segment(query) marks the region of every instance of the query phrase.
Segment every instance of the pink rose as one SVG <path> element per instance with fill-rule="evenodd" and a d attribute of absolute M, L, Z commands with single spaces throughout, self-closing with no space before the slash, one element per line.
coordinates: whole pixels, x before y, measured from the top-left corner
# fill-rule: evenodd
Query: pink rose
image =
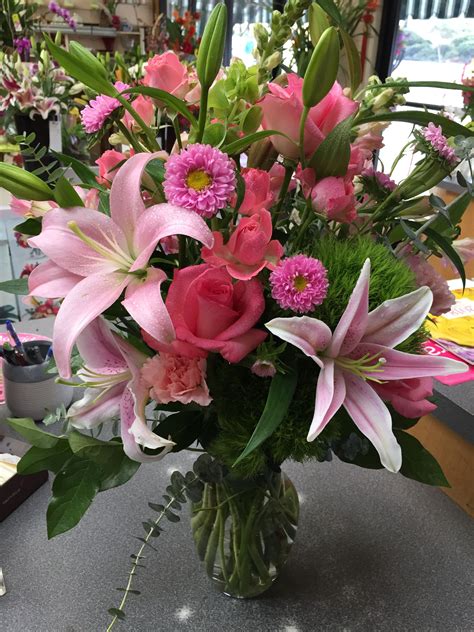
<path fill-rule="evenodd" d="M 327 216 L 329 220 L 334 220 L 345 223 L 349 223 L 355 220 L 357 216 L 355 205 L 354 188 L 351 182 L 343 178 L 337 177 L 327 177 L 316 183 L 311 192 L 312 199 L 315 210 Z"/>
<path fill-rule="evenodd" d="M 82 187 L 76 185 L 73 187 L 83 202 L 84 206 L 91 209 L 98 209 L 99 201 L 99 191 L 93 188 L 88 190 L 82 188 Z"/>
<path fill-rule="evenodd" d="M 269 173 L 260 169 L 252 168 L 244 168 L 241 174 L 245 182 L 245 195 L 238 212 L 243 215 L 250 215 L 261 209 L 270 207 L 275 199 L 270 188 L 271 182 Z"/>
<path fill-rule="evenodd" d="M 144 339 L 152 348 L 167 352 L 176 352 L 192 356 L 206 356 L 209 351 L 218 352 L 229 362 L 238 362 L 259 345 L 267 336 L 265 331 L 253 328 L 263 313 L 265 305 L 262 287 L 258 280 L 242 281 L 235 283 L 227 271 L 221 268 L 213 268 L 206 264 L 176 270 L 167 295 L 166 305 L 175 329 L 176 340 L 166 347 L 144 334 Z"/>
<path fill-rule="evenodd" d="M 347 169 L 346 178 L 350 179 L 352 180 L 356 175 L 360 175 L 364 170 L 366 168 L 372 165 L 372 152 L 367 150 L 360 146 L 356 145 L 352 145 L 351 148 L 350 159 L 349 164 Z"/>
<path fill-rule="evenodd" d="M 270 189 L 275 201 L 279 198 L 280 193 L 285 177 L 286 170 L 284 166 L 280 163 L 274 163 L 268 172 L 270 177 Z M 296 182 L 291 178 L 288 188 L 288 192 L 296 188 Z"/>
<path fill-rule="evenodd" d="M 436 405 L 425 398 L 432 396 L 432 378 L 414 378 L 404 380 L 394 381 L 383 383 L 372 383 L 372 386 L 382 399 L 391 403 L 394 409 L 399 413 L 405 417 L 413 419 L 418 418 L 430 413 L 436 409 Z"/>
<path fill-rule="evenodd" d="M 98 183 L 106 186 L 110 186 L 118 170 L 115 168 L 118 164 L 127 159 L 127 155 L 115 150 L 106 150 L 96 162 L 99 168 L 99 175 L 97 179 Z"/>
<path fill-rule="evenodd" d="M 145 362 L 141 370 L 141 376 L 146 386 L 151 389 L 150 394 L 153 399 L 159 403 L 180 402 L 184 404 L 195 402 L 202 406 L 208 406 L 212 401 L 206 381 L 206 360 L 202 358 L 194 358 L 178 355 L 163 353 L 151 358 Z"/>
<path fill-rule="evenodd" d="M 299 157 L 299 128 L 301 115 L 303 110 L 302 95 L 303 79 L 295 74 L 289 74 L 287 87 L 283 87 L 275 83 L 268 84 L 269 92 L 258 102 L 263 110 L 263 116 L 262 125 L 264 129 L 274 129 L 287 135 L 289 139 L 278 135 L 272 136 L 271 140 L 276 150 L 286 157 L 294 159 Z M 336 82 L 323 100 L 310 110 L 305 129 L 304 153 L 310 157 L 328 134 L 338 123 L 352 115 L 358 109 L 358 104 L 344 95 L 340 84 Z"/>
<path fill-rule="evenodd" d="M 214 241 L 213 249 L 203 248 L 201 254 L 203 260 L 213 266 L 219 267 L 225 266 L 228 273 L 234 278 L 242 280 L 248 280 L 255 276 L 264 268 L 274 269 L 278 264 L 280 259 L 284 252 L 282 245 L 276 240 L 271 240 L 272 234 L 271 213 L 264 208 L 249 217 L 242 218 L 227 242 L 224 246 L 222 233 L 213 231 Z"/>
<path fill-rule="evenodd" d="M 142 118 L 146 125 L 151 126 L 154 120 L 155 112 L 155 107 L 151 98 L 140 95 L 139 94 L 138 96 L 131 104 L 131 105 L 138 115 Z M 130 130 L 135 130 L 139 131 L 141 128 L 129 112 L 126 112 L 122 120 L 125 126 Z"/>
<path fill-rule="evenodd" d="M 52 201 L 37 201 L 23 200 L 12 196 L 10 203 L 10 210 L 14 213 L 25 218 L 38 217 L 42 217 L 53 208 L 58 206 L 56 202 Z"/>
<path fill-rule="evenodd" d="M 180 62 L 179 58 L 172 50 L 153 57 L 145 64 L 144 85 L 163 90 L 179 98 L 183 98 L 188 90 L 188 75 L 186 66 Z"/>

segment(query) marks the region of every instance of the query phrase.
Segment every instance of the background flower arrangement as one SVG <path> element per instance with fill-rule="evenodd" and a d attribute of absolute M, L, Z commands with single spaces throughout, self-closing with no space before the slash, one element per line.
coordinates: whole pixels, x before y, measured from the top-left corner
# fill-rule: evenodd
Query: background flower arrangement
<path fill-rule="evenodd" d="M 188 498 L 193 504 L 193 531 L 199 555 L 227 592 L 247 597 L 268 587 L 288 555 L 298 518 L 297 498 L 279 470 L 285 459 L 326 461 L 336 457 L 362 467 L 385 468 L 431 485 L 448 484 L 436 461 L 407 430 L 433 408 L 431 376 L 465 370 L 463 364 L 423 355 L 425 317 L 449 309 L 443 284 L 430 272 L 429 256 L 448 256 L 464 280 L 463 263 L 453 245 L 462 215 L 472 198 L 472 186 L 462 177 L 458 180 L 466 190 L 449 207 L 428 191 L 472 156 L 472 130 L 448 118 L 422 111 L 395 111 L 410 88 L 409 82 L 372 78 L 360 88 L 360 61 L 336 4 L 326 1 L 313 4 L 311 28 L 314 47 L 304 77 L 285 72 L 272 79 L 294 24 L 312 4 L 304 0 L 294 0 L 273 15 L 270 29 L 257 26 L 256 64 L 248 69 L 239 59 L 221 69 L 226 23 L 226 6 L 218 4 L 207 23 L 195 65 L 184 62 L 171 50 L 111 81 L 105 64 L 73 41 L 67 51 L 46 39 L 49 52 L 68 74 L 95 93 L 81 113 L 84 128 L 94 143 L 107 133 L 127 150 L 108 150 L 98 159 L 99 178 L 79 160 L 67 159 L 81 181 L 81 190 L 70 185 L 61 168 L 48 183 L 13 167 L 0 164 L 0 184 L 31 204 L 20 230 L 51 260 L 33 269 L 26 284 L 17 282 L 14 291 L 63 300 L 57 315 L 53 344 L 60 380 L 80 376 L 86 394 L 68 410 L 65 432 L 59 437 L 42 431 L 27 420 L 9 422 L 34 444 L 19 466 L 24 474 L 46 466 L 57 474 L 47 517 L 49 538 L 75 526 L 97 493 L 126 482 L 140 466 L 197 443 L 207 452 L 188 476 L 174 476 L 163 503 L 150 506 L 159 515 L 143 524 L 146 531 L 124 594 L 125 601 L 144 546 L 160 532 L 161 519 L 178 520 L 177 511 Z M 373 152 L 383 145 L 383 129 L 393 120 L 411 122 L 415 128 L 404 151 L 417 157 L 412 173 L 402 182 L 392 181 L 391 170 L 373 162 Z M 344 89 L 337 81 L 341 44 L 350 60 L 350 86 Z M 165 152 L 157 140 L 163 127 L 175 129 L 176 143 Z M 88 432 L 111 420 L 112 441 L 101 440 Z M 111 612 L 115 621 L 123 616 L 123 602 Z M 243 537 L 229 543 L 229 526 Z M 68 500 L 81 485 L 72 510 Z M 443 84 L 443 88 L 460 89 L 458 84 Z M 283 534 L 276 547 L 273 535 Z"/>

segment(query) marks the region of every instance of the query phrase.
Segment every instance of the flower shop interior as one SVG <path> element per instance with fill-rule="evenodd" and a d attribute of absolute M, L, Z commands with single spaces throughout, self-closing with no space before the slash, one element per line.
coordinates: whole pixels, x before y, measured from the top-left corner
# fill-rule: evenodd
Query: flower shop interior
<path fill-rule="evenodd" d="M 0 629 L 5 632 L 181 632 L 343 632 L 467 632 L 473 630 L 474 391 L 474 0 L 0 0 Z"/>

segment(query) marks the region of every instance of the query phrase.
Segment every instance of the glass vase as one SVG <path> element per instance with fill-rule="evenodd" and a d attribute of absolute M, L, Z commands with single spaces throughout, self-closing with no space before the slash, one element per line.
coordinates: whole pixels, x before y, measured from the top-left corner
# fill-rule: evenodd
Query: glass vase
<path fill-rule="evenodd" d="M 192 528 L 195 545 L 199 556 L 205 565 L 206 572 L 218 589 L 227 595 L 237 598 L 252 598 L 266 591 L 276 579 L 287 560 L 296 535 L 299 513 L 299 502 L 296 490 L 290 479 L 282 472 L 268 472 L 253 479 L 240 479 L 229 475 L 220 483 L 206 483 L 201 501 L 192 505 Z"/>

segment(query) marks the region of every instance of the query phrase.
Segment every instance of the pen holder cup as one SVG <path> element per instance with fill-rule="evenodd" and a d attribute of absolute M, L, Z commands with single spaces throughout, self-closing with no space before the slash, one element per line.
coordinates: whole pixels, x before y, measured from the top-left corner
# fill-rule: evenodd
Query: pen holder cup
<path fill-rule="evenodd" d="M 53 412 L 63 404 L 66 408 L 71 403 L 73 396 L 73 387 L 55 383 L 56 375 L 46 372 L 50 361 L 44 361 L 43 363 L 26 366 L 16 366 L 3 359 L 2 366 L 6 405 L 14 417 L 29 417 L 37 421 L 42 420 L 49 412 Z M 22 343 L 25 348 L 38 346 L 44 359 L 51 344 L 45 341 L 30 341 Z"/>

